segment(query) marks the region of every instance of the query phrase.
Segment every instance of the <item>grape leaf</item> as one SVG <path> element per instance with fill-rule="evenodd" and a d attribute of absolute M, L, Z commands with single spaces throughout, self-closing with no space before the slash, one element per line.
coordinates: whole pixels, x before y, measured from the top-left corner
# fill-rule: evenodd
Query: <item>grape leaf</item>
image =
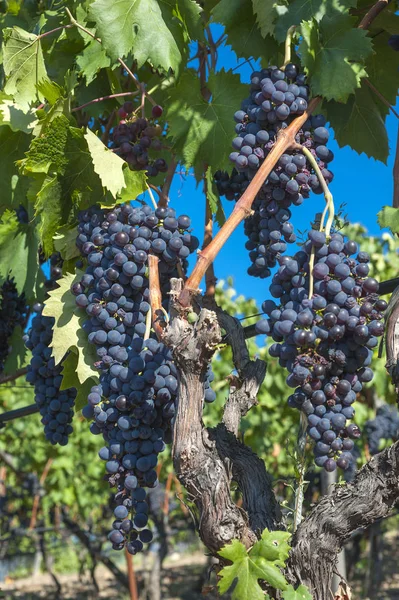
<path fill-rule="evenodd" d="M 77 375 L 78 357 L 76 351 L 72 350 L 62 362 L 62 371 L 61 373 L 63 377 L 60 389 L 62 390 L 70 388 L 75 388 L 77 391 L 77 395 L 75 399 L 75 412 L 80 411 L 87 403 L 87 397 L 90 392 L 91 387 L 98 383 L 98 378 L 88 378 L 85 382 L 81 383 Z"/>
<path fill-rule="evenodd" d="M 54 105 L 57 101 L 61 99 L 64 93 L 63 88 L 56 83 L 46 79 L 46 80 L 41 81 L 37 84 L 37 88 L 44 98 L 48 101 L 50 105 Z"/>
<path fill-rule="evenodd" d="M 30 147 L 24 159 L 20 163 L 20 168 L 24 174 L 47 174 L 51 168 L 53 172 L 64 174 L 68 160 L 65 153 L 68 137 L 69 124 L 68 120 L 63 114 L 55 118 L 49 125 L 46 131 L 46 134 L 32 140 Z"/>
<path fill-rule="evenodd" d="M 213 20 L 224 25 L 227 36 L 227 44 L 231 46 L 234 51 L 239 57 L 250 58 L 252 57 L 256 59 L 263 58 L 268 61 L 272 61 L 278 51 L 278 47 L 275 41 L 269 36 L 263 37 L 257 23 L 256 17 L 253 12 L 252 4 L 252 0 L 221 0 L 212 11 Z"/>
<path fill-rule="evenodd" d="M 111 3 L 107 0 L 95 0 L 90 6 L 90 15 L 96 23 L 96 30 L 111 58 L 115 60 L 132 52 L 139 68 L 148 60 L 153 66 L 168 72 L 169 68 L 178 73 L 181 61 L 181 53 L 171 33 L 162 17 L 162 13 L 156 0 L 118 0 Z"/>
<path fill-rule="evenodd" d="M 104 47 L 95 40 L 91 39 L 91 40 L 81 53 L 76 57 L 76 62 L 86 80 L 88 86 L 94 79 L 96 75 L 101 69 L 109 67 L 111 65 L 111 61 L 105 52 Z"/>
<path fill-rule="evenodd" d="M 34 202 L 36 214 L 40 216 L 40 222 L 38 228 L 40 235 L 42 247 L 46 255 L 50 255 L 53 250 L 53 236 L 58 227 L 59 223 L 62 222 L 62 215 L 63 209 L 61 199 L 62 188 L 60 183 L 56 176 L 52 177 L 46 176 L 44 180 L 34 182 L 29 191 L 30 196 Z"/>
<path fill-rule="evenodd" d="M 293 25 L 298 25 L 313 18 L 319 23 L 326 14 L 337 14 L 345 12 L 350 8 L 356 6 L 356 0 L 295 0 L 289 4 L 285 11 L 279 7 L 280 16 L 277 21 L 275 27 L 275 37 L 281 42 L 285 40 L 289 28 Z"/>
<path fill-rule="evenodd" d="M 13 100 L 4 99 L 0 106 L 0 125 L 8 125 L 13 132 L 21 131 L 27 134 L 31 133 L 37 121 L 36 115 L 34 109 L 30 109 L 26 112 L 20 105 L 12 101 Z"/>
<path fill-rule="evenodd" d="M 348 98 L 361 85 L 361 78 L 367 75 L 364 66 L 364 61 L 372 54 L 372 42 L 364 30 L 353 28 L 354 19 L 346 15 L 337 15 L 333 17 L 326 15 L 319 23 L 314 19 L 302 24 L 301 29 L 303 39 L 299 47 L 302 64 L 309 76 L 313 94 L 322 96 L 329 100 L 335 100 L 341 102 L 346 102 Z"/>
<path fill-rule="evenodd" d="M 367 71 L 369 80 L 388 101 L 391 105 L 395 106 L 398 89 L 398 81 L 397 77 L 399 66 L 399 53 L 394 51 L 388 44 L 389 34 L 385 33 L 379 35 L 373 39 L 373 46 L 374 52 L 369 58 L 366 64 Z M 385 104 L 381 103 L 381 111 L 389 113 L 389 111 Z M 373 93 L 376 99 L 378 97 Z"/>
<path fill-rule="evenodd" d="M 264 2 L 264 0 L 252 0 L 253 8 L 253 12 L 256 14 L 258 26 L 263 37 L 266 37 L 266 35 L 272 35 L 274 32 L 274 23 L 276 19 L 277 15 L 276 7 L 277 3 L 272 1 L 268 2 Z"/>
<path fill-rule="evenodd" d="M 88 342 L 87 335 L 83 328 L 83 323 L 86 319 L 85 311 L 80 311 L 76 306 L 75 299 L 70 290 L 71 284 L 81 279 L 82 274 L 81 272 L 76 275 L 68 273 L 56 282 L 59 287 L 49 292 L 49 296 L 45 303 L 43 311 L 43 315 L 55 318 L 55 324 L 53 330 L 53 339 L 51 345 L 53 356 L 56 364 L 60 363 L 68 351 L 74 349 L 78 354 L 78 359 L 76 369 L 77 376 L 81 385 L 88 379 L 94 377 L 97 381 L 98 373 L 93 365 L 97 361 L 97 357 L 94 345 Z"/>
<path fill-rule="evenodd" d="M 259 579 L 265 580 L 272 586 L 277 589 L 283 590 L 287 588 L 287 583 L 283 575 L 277 566 L 272 562 L 258 555 L 252 557 L 251 551 L 248 553 L 244 545 L 236 539 L 230 544 L 227 545 L 218 553 L 224 558 L 232 562 L 232 565 L 224 567 L 219 573 L 220 577 L 218 585 L 219 592 L 222 594 L 229 590 L 236 580 L 237 581 L 232 596 L 232 600 L 265 600 L 265 595 L 258 583 Z"/>
<path fill-rule="evenodd" d="M 129 202 L 136 199 L 140 194 L 144 193 L 147 189 L 147 177 L 144 171 L 134 171 L 130 170 L 126 165 L 123 171 L 125 183 L 125 187 L 123 188 L 116 201 L 118 204 L 121 203 Z M 108 206 L 104 203 L 101 203 L 101 206 Z M 115 200 L 113 200 L 113 204 L 115 204 Z"/>
<path fill-rule="evenodd" d="M 373 21 L 371 26 L 369 28 L 370 31 L 380 33 L 381 28 L 382 29 L 393 35 L 399 35 L 399 16 L 388 6 L 386 6 Z M 374 42 L 377 41 L 374 35 Z"/>
<path fill-rule="evenodd" d="M 56 251 L 60 252 L 64 260 L 69 261 L 79 256 L 80 254 L 75 242 L 76 242 L 77 232 L 75 226 L 71 229 L 66 226 L 62 227 L 64 228 L 59 229 L 53 239 L 54 243 L 54 247 Z"/>
<path fill-rule="evenodd" d="M 215 215 L 215 219 L 219 226 L 222 227 L 226 220 L 225 214 L 223 208 L 216 186 L 214 182 L 212 172 L 210 167 L 208 167 L 205 174 L 206 181 L 207 199 L 212 215 Z"/>
<path fill-rule="evenodd" d="M 177 20 L 183 29 L 188 39 L 193 40 L 203 40 L 204 38 L 203 23 L 201 18 L 202 8 L 195 0 L 159 0 L 160 7 L 166 6 L 170 15 L 173 20 Z"/>
<path fill-rule="evenodd" d="M 399 208 L 394 208 L 390 206 L 384 206 L 381 211 L 377 212 L 377 220 L 381 228 L 388 228 L 395 234 L 399 234 Z"/>
<path fill-rule="evenodd" d="M 228 168 L 228 156 L 232 138 L 234 136 L 233 115 L 240 105 L 242 98 L 246 96 L 247 88 L 241 84 L 239 76 L 222 70 L 216 74 L 211 73 L 208 82 L 208 86 L 212 94 L 209 104 L 201 96 L 199 79 L 194 71 L 188 71 L 182 75 L 177 84 L 170 92 L 166 117 L 172 133 L 174 149 L 187 167 L 197 163 L 206 163 L 215 171 L 219 168 Z"/>
<path fill-rule="evenodd" d="M 5 279 L 9 273 L 14 277 L 17 288 L 20 293 L 24 291 L 28 301 L 34 300 L 35 292 L 39 268 L 38 257 L 39 242 L 37 232 L 34 226 L 30 224 L 27 225 L 18 223 L 14 211 L 6 211 L 2 217 L 0 225 L 0 254 L 1 258 L 0 267 L 0 279 Z"/>
<path fill-rule="evenodd" d="M 22 158 L 29 145 L 29 136 L 20 131 L 14 133 L 8 125 L 0 126 L 0 153 L 1 157 L 0 164 L 0 214 L 7 208 L 15 207 L 26 202 L 26 192 L 28 184 L 25 178 L 19 176 L 18 168 L 15 163 L 17 160 Z"/>
<path fill-rule="evenodd" d="M 14 329 L 11 338 L 9 338 L 8 343 L 10 348 L 10 352 L 4 364 L 3 374 L 6 375 L 15 373 L 19 369 L 25 367 L 30 362 L 30 357 L 23 341 L 24 332 L 21 326 L 17 325 Z"/>
<path fill-rule="evenodd" d="M 123 167 L 126 162 L 105 146 L 101 140 L 88 128 L 84 136 L 93 162 L 94 170 L 100 178 L 103 186 L 115 197 L 125 186 L 125 182 L 123 172 Z"/>
<path fill-rule="evenodd" d="M 29 103 L 37 100 L 38 94 L 36 86 L 40 81 L 47 79 L 47 75 L 40 43 L 39 37 L 18 27 L 4 29 L 3 63 L 5 74 L 7 78 L 4 90 L 6 93 L 12 95 L 16 101 L 25 109 L 29 109 Z"/>
<path fill-rule="evenodd" d="M 360 89 L 356 90 L 355 94 L 344 104 L 332 101 L 324 104 L 329 121 L 334 130 L 336 139 L 340 147 L 349 146 L 360 154 L 364 152 L 368 157 L 372 157 L 385 163 L 389 154 L 388 138 L 383 116 L 372 92 L 364 82 Z"/>
<path fill-rule="evenodd" d="M 295 590 L 291 585 L 283 592 L 282 596 L 283 600 L 312 600 L 312 596 L 306 586 L 301 585 Z"/>
<path fill-rule="evenodd" d="M 251 557 L 259 556 L 269 561 L 273 562 L 280 567 L 284 567 L 289 554 L 290 548 L 288 541 L 291 537 L 290 533 L 283 531 L 270 531 L 266 528 L 262 533 L 261 539 L 254 545 L 250 552 Z"/>

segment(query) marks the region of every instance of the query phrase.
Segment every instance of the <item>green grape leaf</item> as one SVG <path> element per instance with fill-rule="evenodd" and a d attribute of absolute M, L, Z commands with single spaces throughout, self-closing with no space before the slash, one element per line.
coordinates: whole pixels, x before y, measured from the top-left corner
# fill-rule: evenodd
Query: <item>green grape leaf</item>
<path fill-rule="evenodd" d="M 204 38 L 203 23 L 201 18 L 202 8 L 195 0 L 158 0 L 161 7 L 166 6 L 172 19 L 176 21 L 180 24 L 189 40 L 203 40 Z"/>
<path fill-rule="evenodd" d="M 54 172 L 64 174 L 68 160 L 65 154 L 68 137 L 69 124 L 68 120 L 63 114 L 56 117 L 50 122 L 45 135 L 32 140 L 30 147 L 24 159 L 20 161 L 20 168 L 24 174 L 47 174 L 51 167 Z"/>
<path fill-rule="evenodd" d="M 34 201 L 36 214 L 40 215 L 40 222 L 38 226 L 43 249 L 46 255 L 52 254 L 53 246 L 53 236 L 58 227 L 59 223 L 62 222 L 62 205 L 61 200 L 62 190 L 61 185 L 56 176 L 52 177 L 47 176 L 44 180 L 39 181 L 35 180 L 29 191 L 29 195 Z"/>
<path fill-rule="evenodd" d="M 288 541 L 291 537 L 290 533 L 282 531 L 270 531 L 266 528 L 262 533 L 261 539 L 254 545 L 250 552 L 250 557 L 260 556 L 269 561 L 273 561 L 277 565 L 284 567 L 289 554 L 290 548 Z"/>
<path fill-rule="evenodd" d="M 17 160 L 22 158 L 29 145 L 29 136 L 20 131 L 14 133 L 8 125 L 0 126 L 0 153 L 1 157 L 0 164 L 0 214 L 7 208 L 15 207 L 26 203 L 26 192 L 28 185 L 26 178 L 19 176 L 18 168 L 15 164 Z"/>
<path fill-rule="evenodd" d="M 56 365 L 60 363 L 70 349 L 78 353 L 78 359 L 76 369 L 78 379 L 81 384 L 90 378 L 98 379 L 98 371 L 93 367 L 98 358 L 93 344 L 88 343 L 87 335 L 81 326 L 87 317 L 85 313 L 76 307 L 75 298 L 70 290 L 72 284 L 81 279 L 81 272 L 76 275 L 68 273 L 57 281 L 58 287 L 50 292 L 43 311 L 43 315 L 55 318 L 53 337 L 51 344 L 52 352 Z"/>
<path fill-rule="evenodd" d="M 361 88 L 357 90 L 354 95 L 350 97 L 346 104 L 335 102 L 329 102 L 323 105 L 331 125 L 334 130 L 336 139 L 340 147 L 349 146 L 360 154 L 364 152 L 368 157 L 372 157 L 385 163 L 389 153 L 388 138 L 384 120 L 384 111 L 381 115 L 381 107 L 373 93 L 363 82 Z"/>
<path fill-rule="evenodd" d="M 210 103 L 204 101 L 200 93 L 200 84 L 199 79 L 194 71 L 189 71 L 183 74 L 174 88 L 170 92 L 166 117 L 172 133 L 174 149 L 187 167 L 197 164 L 207 163 L 213 170 L 228 168 L 229 164 L 228 158 L 229 150 L 234 132 L 231 125 L 233 115 L 247 91 L 245 86 L 241 84 L 239 76 L 222 70 L 216 74 L 211 73 L 208 82 L 208 86 L 212 94 Z"/>
<path fill-rule="evenodd" d="M 378 35 L 380 35 L 381 28 L 392 35 L 399 35 L 399 16 L 395 14 L 394 10 L 391 10 L 389 6 L 386 6 L 373 21 L 371 27 L 370 25 L 369 30 L 373 32 L 378 32 Z M 373 36 L 374 43 L 377 41 L 376 36 Z"/>
<path fill-rule="evenodd" d="M 15 373 L 18 369 L 26 367 L 30 360 L 30 356 L 26 347 L 23 341 L 24 332 L 21 326 L 17 325 L 14 329 L 12 334 L 8 341 L 10 352 L 4 364 L 3 374 L 7 375 Z"/>
<path fill-rule="evenodd" d="M 234 51 L 239 57 L 250 58 L 252 57 L 256 59 L 263 58 L 268 61 L 273 59 L 276 55 L 278 51 L 278 47 L 275 41 L 269 36 L 263 37 L 258 25 L 252 6 L 252 0 L 221 0 L 212 11 L 213 20 L 224 25 L 227 36 L 227 44 L 231 46 Z"/>
<path fill-rule="evenodd" d="M 4 213 L 0 222 L 0 279 L 5 279 L 9 273 L 14 278 L 19 293 L 25 292 L 28 303 L 34 299 L 39 268 L 38 257 L 39 241 L 35 225 L 18 223 L 14 211 L 8 211 Z"/>
<path fill-rule="evenodd" d="M 283 590 L 287 589 L 287 583 L 284 576 L 274 562 L 267 560 L 261 556 L 257 555 L 252 556 L 251 551 L 248 553 L 244 545 L 236 539 L 230 544 L 227 545 L 218 553 L 224 558 L 232 562 L 232 565 L 224 567 L 220 573 L 220 580 L 218 584 L 219 592 L 222 594 L 228 591 L 235 582 L 237 582 L 232 595 L 232 600 L 264 600 L 265 596 L 258 582 L 259 579 L 264 580 L 276 589 Z"/>
<path fill-rule="evenodd" d="M 392 50 L 388 43 L 390 35 L 384 32 L 373 39 L 373 48 L 374 52 L 369 58 L 366 64 L 367 71 L 369 80 L 374 86 L 385 98 L 391 105 L 395 106 L 398 89 L 398 84 L 397 75 L 399 67 L 399 53 Z M 374 100 L 380 103 L 381 107 L 381 111 L 388 113 L 389 111 L 385 104 L 380 101 L 373 91 Z"/>
<path fill-rule="evenodd" d="M 100 178 L 103 185 L 115 198 L 125 186 L 125 181 L 123 173 L 123 167 L 126 162 L 105 146 L 103 142 L 88 128 L 84 136 L 93 162 L 94 170 Z"/>
<path fill-rule="evenodd" d="M 225 593 L 237 582 L 232 595 L 232 600 L 266 600 L 270 600 L 269 596 L 265 596 L 261 588 L 258 583 L 258 579 L 265 579 L 263 572 L 248 556 L 245 546 L 237 540 L 233 540 L 233 542 L 222 549 L 219 553 L 222 557 L 230 560 L 233 564 L 222 569 L 219 574 L 220 578 L 218 584 L 218 589 L 221 595 Z"/>
<path fill-rule="evenodd" d="M 252 0 L 253 8 L 253 12 L 256 14 L 258 26 L 263 37 L 274 34 L 274 23 L 276 19 L 277 15 L 276 6 L 278 3 L 273 1 L 265 2 L 262 0 Z"/>
<path fill-rule="evenodd" d="M 116 201 L 118 204 L 122 203 L 129 202 L 136 199 L 140 194 L 144 193 L 147 189 L 147 177 L 144 171 L 132 171 L 125 164 L 123 171 L 125 186 L 122 190 L 118 197 Z M 101 203 L 102 208 L 107 206 L 105 203 Z M 115 200 L 113 200 L 113 201 L 115 205 Z"/>
<path fill-rule="evenodd" d="M 326 14 L 341 14 L 347 11 L 348 9 L 357 5 L 356 0 L 294 0 L 285 7 L 279 5 L 278 10 L 280 16 L 276 22 L 275 31 L 275 36 L 281 42 L 285 40 L 289 28 L 293 25 L 299 25 L 304 21 L 314 19 L 319 23 Z"/>
<path fill-rule="evenodd" d="M 215 215 L 215 219 L 219 226 L 222 227 L 226 220 L 224 210 L 215 184 L 213 178 L 212 171 L 210 167 L 208 167 L 205 174 L 206 182 L 207 198 L 210 208 L 212 215 Z"/>
<path fill-rule="evenodd" d="M 377 221 L 381 228 L 388 228 L 395 234 L 399 234 L 399 208 L 394 208 L 390 206 L 384 206 L 377 214 Z"/>
<path fill-rule="evenodd" d="M 20 105 L 12 101 L 13 100 L 4 99 L 0 106 L 0 125 L 8 125 L 13 132 L 21 131 L 27 134 L 31 133 L 37 121 L 36 115 L 34 109 L 30 109 L 26 112 Z"/>
<path fill-rule="evenodd" d="M 63 260 L 70 261 L 78 257 L 80 253 L 76 245 L 76 240 L 77 234 L 76 227 L 70 228 L 65 226 L 59 229 L 53 239 L 54 245 L 55 250 L 61 253 Z"/>
<path fill-rule="evenodd" d="M 94 80 L 97 73 L 104 68 L 110 67 L 111 61 L 105 52 L 104 47 L 95 40 L 91 39 L 89 43 L 80 54 L 76 57 L 76 63 L 84 76 L 88 85 Z"/>
<path fill-rule="evenodd" d="M 345 15 L 338 14 L 333 17 L 325 15 L 319 24 L 315 19 L 302 24 L 301 31 L 303 38 L 299 48 L 302 64 L 309 76 L 313 94 L 322 96 L 329 100 L 335 100 L 339 102 L 346 102 L 348 98 L 361 85 L 361 79 L 367 75 L 364 66 L 365 61 L 372 53 L 372 42 L 366 31 L 353 27 L 355 19 Z"/>
<path fill-rule="evenodd" d="M 283 592 L 282 596 L 283 600 L 312 600 L 312 596 L 306 586 L 301 585 L 295 590 L 292 585 L 289 585 L 287 589 Z"/>
<path fill-rule="evenodd" d="M 148 60 L 154 67 L 163 69 L 166 73 L 171 68 L 175 73 L 179 71 L 181 60 L 181 54 L 172 34 L 166 25 L 163 19 L 161 10 L 156 0 L 120 0 L 111 3 L 107 0 L 96 0 L 91 4 L 90 11 L 91 18 L 95 21 L 97 32 L 111 58 L 115 60 L 132 52 L 139 68 Z"/>
<path fill-rule="evenodd" d="M 39 38 L 35 35 L 24 30 L 19 27 L 7 28 L 3 31 L 4 38 L 3 57 L 4 70 L 7 79 L 4 89 L 6 93 L 12 95 L 16 101 L 25 109 L 29 109 L 29 103 L 37 100 L 38 96 L 36 85 L 43 80 L 47 79 L 47 75 L 40 43 Z"/>
<path fill-rule="evenodd" d="M 48 101 L 50 105 L 54 105 L 59 100 L 63 97 L 64 91 L 58 84 L 47 79 L 41 81 L 37 84 L 37 88 L 44 98 Z"/>
<path fill-rule="evenodd" d="M 77 395 L 75 399 L 75 412 L 80 411 L 87 403 L 87 397 L 90 392 L 91 387 L 98 383 L 98 378 L 88 378 L 82 384 L 77 376 L 78 358 L 79 360 L 78 353 L 73 349 L 62 362 L 62 369 L 61 373 L 63 377 L 60 389 L 63 390 L 70 388 L 75 388 L 77 391 Z"/>

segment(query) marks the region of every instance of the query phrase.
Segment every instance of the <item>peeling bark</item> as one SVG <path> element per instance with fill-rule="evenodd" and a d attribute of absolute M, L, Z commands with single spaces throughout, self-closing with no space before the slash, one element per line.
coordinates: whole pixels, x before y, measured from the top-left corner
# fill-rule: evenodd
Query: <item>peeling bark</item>
<path fill-rule="evenodd" d="M 293 582 L 301 582 L 308 586 L 315 600 L 329 600 L 333 598 L 330 588 L 332 576 L 336 565 L 337 555 L 353 532 L 360 528 L 365 528 L 379 519 L 388 515 L 399 499 L 399 441 L 377 455 L 359 470 L 353 482 L 344 486 L 336 486 L 332 495 L 324 497 L 314 508 L 298 529 L 292 540 L 292 549 L 287 566 L 287 578 Z"/>

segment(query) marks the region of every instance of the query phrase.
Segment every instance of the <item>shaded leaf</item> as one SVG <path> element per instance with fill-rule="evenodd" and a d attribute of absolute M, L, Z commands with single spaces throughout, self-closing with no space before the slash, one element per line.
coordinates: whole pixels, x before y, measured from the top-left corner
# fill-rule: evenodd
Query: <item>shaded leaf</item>
<path fill-rule="evenodd" d="M 217 191 L 217 188 L 214 182 L 212 172 L 209 166 L 205 174 L 207 186 L 207 200 L 209 204 L 212 215 L 215 215 L 216 222 L 218 223 L 219 227 L 222 227 L 226 220 L 226 219 L 220 197 Z"/>
<path fill-rule="evenodd" d="M 8 125 L 13 132 L 21 131 L 27 134 L 31 133 L 37 121 L 36 115 L 34 109 L 30 109 L 26 111 L 19 105 L 11 100 L 4 99 L 0 106 L 0 125 Z"/>
<path fill-rule="evenodd" d="M 0 153 L 1 157 L 0 164 L 0 215 L 6 208 L 17 207 L 21 204 L 26 203 L 26 192 L 28 185 L 26 179 L 20 176 L 16 161 L 23 158 L 24 154 L 29 146 L 29 136 L 21 131 L 15 132 L 8 126 L 0 126 Z"/>
<path fill-rule="evenodd" d="M 384 122 L 384 114 L 381 114 L 380 103 L 376 99 L 370 89 L 363 83 L 360 89 L 356 90 L 355 94 L 349 98 L 346 104 L 335 102 L 329 102 L 323 105 L 331 125 L 334 130 L 336 139 L 340 147 L 348 145 L 360 154 L 364 152 L 368 157 L 373 157 L 385 163 L 389 152 L 387 131 Z"/>
<path fill-rule="evenodd" d="M 367 76 L 364 68 L 365 60 L 372 54 L 372 42 L 366 31 L 353 27 L 355 19 L 343 14 L 336 14 L 336 16 L 325 15 L 319 24 L 315 19 L 302 24 L 301 28 L 303 39 L 299 47 L 301 62 L 309 76 L 313 94 L 322 96 L 329 100 L 335 100 L 341 102 L 346 102 L 349 96 L 360 86 L 361 78 Z"/>
<path fill-rule="evenodd" d="M 111 65 L 111 61 L 105 52 L 104 47 L 95 40 L 92 39 L 80 54 L 76 57 L 76 62 L 85 78 L 88 85 L 93 81 L 96 75 L 101 69 L 109 67 Z"/>
<path fill-rule="evenodd" d="M 24 291 L 28 301 L 34 300 L 35 296 L 36 286 L 39 269 L 38 255 L 39 241 L 36 229 L 33 225 L 27 225 L 18 223 L 14 212 L 8 211 L 3 215 L 0 224 L 0 254 L 1 258 L 0 267 L 0 279 L 5 279 L 9 273 L 14 277 L 17 288 L 20 293 Z"/>
<path fill-rule="evenodd" d="M 19 369 L 28 365 L 30 361 L 30 355 L 24 344 L 23 339 L 24 332 L 21 326 L 17 325 L 14 329 L 11 338 L 9 338 L 8 343 L 10 348 L 10 352 L 5 362 L 3 373 L 4 375 L 13 374 Z"/>
<path fill-rule="evenodd" d="M 239 76 L 222 70 L 216 74 L 211 73 L 208 84 L 212 94 L 210 102 L 205 102 L 201 95 L 199 79 L 194 71 L 189 71 L 183 74 L 174 88 L 170 92 L 166 118 L 173 136 L 173 143 L 174 149 L 187 167 L 199 163 L 206 163 L 215 171 L 219 168 L 229 168 L 228 156 L 233 134 L 232 121 L 234 113 L 247 93 L 246 86 L 240 83 Z"/>
<path fill-rule="evenodd" d="M 258 26 L 263 37 L 266 37 L 266 35 L 272 35 L 274 32 L 274 22 L 277 17 L 276 5 L 279 3 L 271 1 L 269 2 L 264 2 L 264 0 L 252 0 L 253 8 L 253 12 L 256 14 Z"/>
<path fill-rule="evenodd" d="M 272 61 L 278 52 L 278 44 L 269 36 L 263 37 L 261 32 L 258 26 L 256 16 L 253 11 L 252 0 L 221 0 L 212 11 L 213 20 L 224 25 L 227 36 L 227 44 L 231 46 L 237 56 L 247 58 L 263 58 L 268 61 Z"/>

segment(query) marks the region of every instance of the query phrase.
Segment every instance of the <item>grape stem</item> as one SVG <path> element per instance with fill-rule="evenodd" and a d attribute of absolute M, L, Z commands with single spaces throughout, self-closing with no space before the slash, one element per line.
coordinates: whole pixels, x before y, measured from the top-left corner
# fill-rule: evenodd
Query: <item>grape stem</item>
<path fill-rule="evenodd" d="M 18 370 L 11 374 L 7 375 L 0 376 L 0 384 L 1 384 L 13 381 L 22 376 L 26 375 L 28 371 L 28 367 L 25 367 Z"/>
<path fill-rule="evenodd" d="M 97 98 L 90 101 L 80 106 L 76 107 L 71 110 L 71 112 L 76 112 L 92 104 L 119 97 L 130 96 L 137 96 L 139 92 L 123 92 L 121 93 L 113 94 Z"/>
<path fill-rule="evenodd" d="M 307 419 L 305 414 L 301 412 L 300 418 L 300 422 L 297 443 L 297 456 L 299 460 L 299 475 L 297 487 L 295 494 L 295 506 L 293 524 L 293 532 L 295 532 L 299 526 L 302 520 L 302 512 L 304 496 L 305 475 L 306 453 L 305 455 L 307 432 Z"/>
<path fill-rule="evenodd" d="M 312 248 L 309 261 L 309 299 L 311 299 L 313 295 L 314 291 L 314 282 L 313 271 L 315 256 L 315 247 L 316 246 L 312 245 Z"/>
<path fill-rule="evenodd" d="M 157 202 L 155 200 L 152 190 L 152 188 L 147 183 L 147 190 L 150 197 L 152 203 L 154 207 L 154 210 L 158 209 L 157 208 Z"/>
<path fill-rule="evenodd" d="M 208 186 L 206 177 L 206 173 L 208 166 L 204 164 L 204 175 L 203 179 L 205 200 L 205 222 L 204 239 L 202 249 L 203 250 L 210 244 L 213 238 L 213 221 L 212 212 L 208 195 Z M 213 263 L 211 263 L 206 271 L 205 276 L 206 290 L 205 295 L 213 298 L 215 295 L 215 287 L 217 280 L 215 276 Z"/>
<path fill-rule="evenodd" d="M 69 9 L 66 6 L 65 10 L 69 17 L 72 25 L 76 26 L 79 29 L 84 32 L 99 43 L 102 44 L 102 41 L 86 28 L 79 23 L 73 16 Z M 142 91 L 142 85 L 137 78 L 122 59 L 118 58 L 117 60 L 118 62 L 132 79 L 140 94 Z M 148 92 L 145 92 L 145 96 L 150 102 L 154 106 L 158 104 L 156 102 Z"/>
<path fill-rule="evenodd" d="M 329 189 L 326 181 L 322 173 L 315 157 L 309 149 L 299 144 L 294 147 L 303 152 L 312 166 L 317 176 L 321 186 L 322 187 L 326 202 L 326 205 L 321 218 L 320 227 L 320 231 L 322 231 L 324 227 L 324 221 L 326 213 L 328 209 L 329 215 L 325 229 L 326 236 L 329 237 L 331 229 L 335 215 L 335 210 L 334 206 L 333 197 Z"/>
<path fill-rule="evenodd" d="M 283 66 L 282 66 L 281 70 L 284 70 L 287 65 L 291 62 L 291 49 L 293 37 L 294 34 L 296 29 L 296 25 L 292 25 L 288 30 L 285 42 L 285 53 Z"/>
<path fill-rule="evenodd" d="M 366 78 L 362 79 L 365 83 L 377 96 L 388 108 L 392 113 L 393 114 L 399 119 L 399 115 L 393 107 L 389 102 L 377 88 Z"/>
<path fill-rule="evenodd" d="M 163 311 L 162 302 L 162 296 L 160 287 L 159 270 L 159 258 L 151 253 L 148 257 L 149 283 L 149 290 L 152 319 L 153 328 L 159 341 L 162 341 L 164 334 L 164 330 L 160 320 L 160 315 Z"/>
<path fill-rule="evenodd" d="M 308 108 L 303 114 L 299 116 L 285 129 L 280 131 L 275 144 L 237 203 L 229 217 L 208 246 L 197 254 L 197 262 L 180 295 L 179 302 L 184 308 L 190 304 L 192 295 L 197 294 L 200 283 L 208 267 L 215 259 L 217 255 L 232 233 L 244 219 L 251 215 L 251 206 L 257 194 L 278 160 L 285 151 L 295 145 L 295 136 L 305 122 L 320 103 L 321 98 L 317 97 L 310 101 Z"/>
<path fill-rule="evenodd" d="M 160 207 L 166 207 L 169 202 L 169 194 L 172 182 L 176 171 L 177 163 L 176 159 L 173 154 L 169 164 L 168 169 L 163 186 L 161 191 L 160 198 L 158 205 Z"/>
<path fill-rule="evenodd" d="M 367 29 L 373 21 L 386 6 L 388 6 L 390 0 L 378 0 L 366 14 L 363 18 L 357 28 L 363 29 Z"/>

